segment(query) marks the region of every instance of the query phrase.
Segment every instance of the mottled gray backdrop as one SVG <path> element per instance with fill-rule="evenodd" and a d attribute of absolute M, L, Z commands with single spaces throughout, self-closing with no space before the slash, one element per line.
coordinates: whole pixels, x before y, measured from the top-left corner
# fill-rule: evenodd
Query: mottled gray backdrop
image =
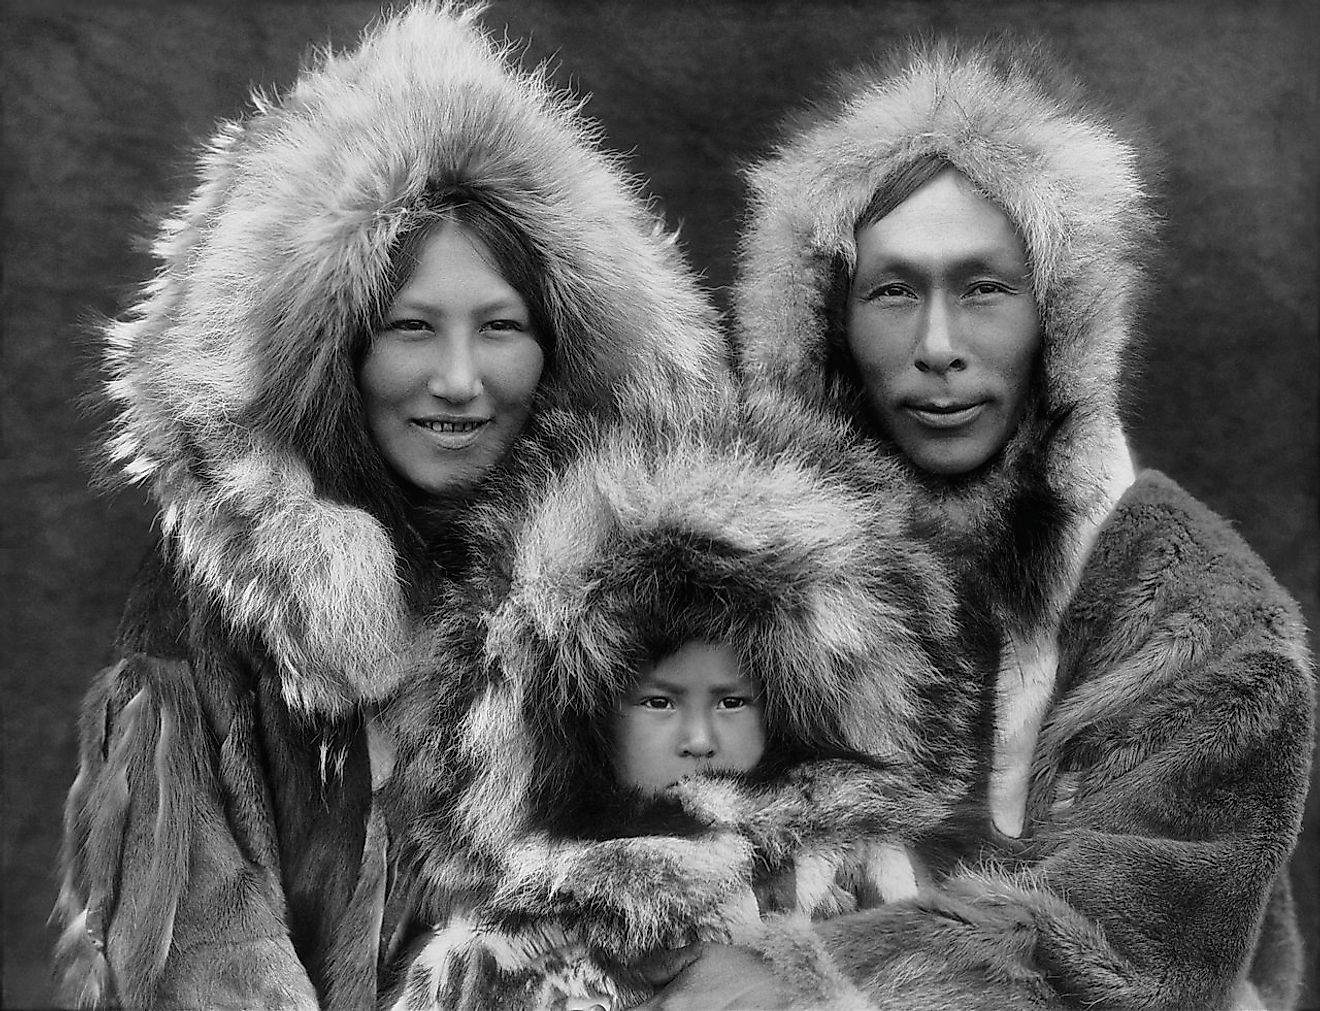
<path fill-rule="evenodd" d="M 919 31 L 956 29 L 972 36 L 1006 27 L 1050 36 L 1097 91 L 1143 126 L 1167 156 L 1161 193 L 1168 249 L 1131 404 L 1130 427 L 1141 462 L 1164 469 L 1237 525 L 1317 623 L 1317 61 L 1320 5 L 1304 0 L 964 2 L 570 2 L 494 2 L 485 20 L 529 42 L 527 59 L 555 58 L 558 80 L 591 97 L 587 109 L 651 185 L 723 305 L 740 211 L 739 162 L 763 151 L 781 114 L 818 90 L 830 68 L 859 60 L 879 44 Z M 187 184 L 185 149 L 204 137 L 217 117 L 240 114 L 250 85 L 285 86 L 311 43 L 349 43 L 379 9 L 378 3 L 188 2 L 8 0 L 3 28 L 4 195 L 2 440 L 4 747 L 3 989 L 5 1007 L 48 1007 L 49 910 L 54 899 L 61 799 L 74 773 L 73 711 L 90 675 L 104 662 L 130 574 L 151 537 L 152 512 L 138 491 L 106 498 L 88 491 L 85 459 L 95 430 L 79 403 L 98 383 L 89 322 L 122 306 L 150 267 L 139 240 L 152 210 Z M 1314 796 L 1296 876 L 1312 951 L 1317 940 L 1317 808 Z"/>

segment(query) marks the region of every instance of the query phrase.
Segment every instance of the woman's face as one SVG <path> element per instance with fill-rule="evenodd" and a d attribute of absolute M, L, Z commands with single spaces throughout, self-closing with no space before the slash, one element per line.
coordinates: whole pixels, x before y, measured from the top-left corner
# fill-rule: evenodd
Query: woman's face
<path fill-rule="evenodd" d="M 939 173 L 883 218 L 856 231 L 857 267 L 849 295 L 846 320 L 847 342 L 874 418 L 914 465 L 934 474 L 960 475 L 984 465 L 1006 444 L 1022 417 L 1041 336 L 1024 247 L 1007 216 L 975 191 L 965 176 L 950 168 Z"/>
<path fill-rule="evenodd" d="M 494 261 L 484 244 L 460 225 L 444 221 L 419 244 L 416 268 L 394 297 L 359 369 L 358 379 L 370 435 L 395 473 L 418 489 L 436 496 L 463 491 L 475 486 L 507 453 L 528 419 L 544 362 L 527 304 L 492 265 Z"/>

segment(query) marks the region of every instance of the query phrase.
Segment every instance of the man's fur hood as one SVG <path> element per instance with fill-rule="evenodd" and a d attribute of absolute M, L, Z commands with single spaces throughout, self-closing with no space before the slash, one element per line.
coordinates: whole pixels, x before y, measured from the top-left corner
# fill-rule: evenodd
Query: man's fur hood
<path fill-rule="evenodd" d="M 939 482 L 908 468 L 940 512 L 977 536 L 1013 508 L 1008 502 L 1034 481 L 1035 513 L 1050 499 L 1064 516 L 1107 512 L 1132 472 L 1120 423 L 1120 373 L 1133 336 L 1153 220 L 1134 149 L 1095 110 L 1084 105 L 1078 90 L 1038 45 L 1005 40 L 964 47 L 949 41 L 913 45 L 871 72 L 858 72 L 841 81 L 834 99 L 800 117 L 801 125 L 767 159 L 749 169 L 750 207 L 735 297 L 741 358 L 749 383 L 789 389 L 853 421 L 861 411 L 857 391 L 827 368 L 832 343 L 843 340 L 840 296 L 856 267 L 855 226 L 875 193 L 887 180 L 918 158 L 934 155 L 954 166 L 1009 217 L 1024 241 L 1043 332 L 1034 406 L 997 462 L 961 483 Z"/>
<path fill-rule="evenodd" d="M 391 243 L 407 229 L 427 188 L 457 186 L 488 194 L 522 227 L 543 260 L 555 351 L 538 391 L 537 416 L 637 416 L 680 425 L 724 384 L 721 344 L 708 305 L 630 176 L 598 146 L 597 129 L 580 115 L 579 102 L 553 89 L 544 68 L 526 72 L 478 23 L 479 9 L 424 0 L 370 28 L 355 50 L 320 53 L 281 97 L 254 96 L 250 114 L 220 127 L 199 155 L 195 190 L 160 226 L 153 248 L 159 267 L 133 310 L 106 327 L 109 398 L 117 412 L 107 454 L 125 479 L 149 486 L 182 570 L 216 600 L 233 625 L 264 640 L 279 664 L 286 700 L 298 711 L 331 713 L 389 690 L 409 634 L 394 542 L 382 522 L 341 492 L 354 461 L 342 433 L 361 422 L 353 350 L 385 296 Z M 524 443 L 554 442 L 534 420 Z"/>
<path fill-rule="evenodd" d="M 907 528 L 905 502 L 893 492 L 894 466 L 806 407 L 753 399 L 723 430 L 661 440 L 621 431 L 564 476 L 516 539 L 507 571 L 454 604 L 446 652 L 383 719 L 396 735 L 398 757 L 384 795 L 402 876 L 417 881 L 412 906 L 425 917 L 460 908 L 481 928 L 524 933 L 551 920 L 597 951 L 624 963 L 656 947 L 727 935 L 730 900 L 750 885 L 753 867 L 798 866 L 796 905 L 806 911 L 838 910 L 833 870 L 875 858 L 870 841 L 908 842 L 948 816 L 969 788 L 976 689 L 953 650 L 960 636 L 949 572 Z M 768 762 L 747 776 L 698 776 L 649 801 L 615 784 L 607 732 L 614 707 L 655 653 L 693 639 L 729 642 L 765 695 Z"/>

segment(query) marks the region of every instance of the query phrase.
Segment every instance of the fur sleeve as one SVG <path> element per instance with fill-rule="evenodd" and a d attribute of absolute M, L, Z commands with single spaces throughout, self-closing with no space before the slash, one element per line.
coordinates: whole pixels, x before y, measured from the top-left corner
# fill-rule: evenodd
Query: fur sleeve
<path fill-rule="evenodd" d="M 1300 829 L 1312 747 L 1313 677 L 1297 608 L 1234 532 L 1166 479 L 1148 476 L 1118 512 L 1097 548 L 1063 629 L 1060 676 L 1065 688 L 1047 719 L 1037 750 L 1025 855 L 964 870 L 911 902 L 841 918 L 819 928 L 844 968 L 882 1008 L 925 1008 L 967 1004 L 968 994 L 997 994 L 994 1006 L 1083 1006 L 1105 1008 L 1292 1007 L 1301 974 L 1298 939 L 1271 905 L 1288 903 L 1287 861 Z"/>
<path fill-rule="evenodd" d="M 262 856 L 260 832 L 235 832 L 216 781 L 228 770 L 237 774 L 247 742 L 239 720 L 217 749 L 206 730 L 188 662 L 135 654 L 98 675 L 81 711 L 79 771 L 66 803 L 62 885 L 55 913 L 62 929 L 56 956 L 64 999 L 79 1006 L 146 1008 L 316 1008 L 316 997 L 285 929 L 280 886 Z"/>

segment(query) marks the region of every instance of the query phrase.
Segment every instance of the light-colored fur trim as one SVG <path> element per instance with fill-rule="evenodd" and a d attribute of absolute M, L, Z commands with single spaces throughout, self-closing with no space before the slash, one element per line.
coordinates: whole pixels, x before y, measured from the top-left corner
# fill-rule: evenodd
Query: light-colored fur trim
<path fill-rule="evenodd" d="M 881 183 L 914 158 L 930 152 L 945 157 L 1004 211 L 1023 236 L 1032 270 L 1033 288 L 1045 322 L 1047 383 L 1051 404 L 1083 403 L 1115 418 L 1118 373 L 1141 280 L 1136 245 L 1151 225 L 1134 149 L 1100 121 L 1049 94 L 1037 78 L 1034 49 L 1004 55 L 995 49 L 935 44 L 915 50 L 892 77 L 859 75 L 847 82 L 848 99 L 748 172 L 752 217 L 742 245 L 742 276 L 736 293 L 739 324 L 752 376 L 780 381 L 823 398 L 821 310 L 830 264 L 837 258 L 855 268 L 854 226 Z"/>
<path fill-rule="evenodd" d="M 232 624 L 263 638 L 279 663 L 286 701 L 297 711 L 331 713 L 390 692 L 404 668 L 412 629 L 397 585 L 395 547 L 375 517 L 319 497 L 306 461 L 290 448 L 290 432 L 352 397 L 350 349 L 383 293 L 391 244 L 412 220 L 418 200 L 432 183 L 460 183 L 486 189 L 507 205 L 543 256 L 556 347 L 555 380 L 537 392 L 541 407 L 687 422 L 722 386 L 721 348 L 709 306 L 649 210 L 637 182 L 598 146 L 598 130 L 580 114 L 580 102 L 553 90 L 545 70 L 520 71 L 512 51 L 479 28 L 477 7 L 421 1 L 375 26 L 354 51 L 321 54 L 283 97 L 255 96 L 249 117 L 223 125 L 200 155 L 195 192 L 161 225 L 153 250 L 161 266 L 135 308 L 106 329 L 107 394 L 118 412 L 107 454 L 126 479 L 149 486 L 178 549 L 179 567 L 219 600 Z"/>

